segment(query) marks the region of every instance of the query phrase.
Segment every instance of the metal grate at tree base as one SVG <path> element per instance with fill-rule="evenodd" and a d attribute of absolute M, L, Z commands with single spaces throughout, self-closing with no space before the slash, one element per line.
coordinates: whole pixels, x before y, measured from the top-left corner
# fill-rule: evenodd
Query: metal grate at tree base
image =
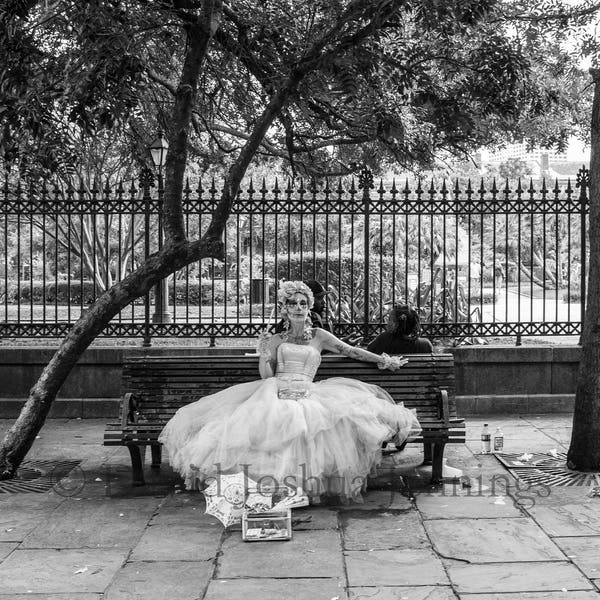
<path fill-rule="evenodd" d="M 4 481 L 0 481 L 0 494 L 5 493 L 45 493 L 54 487 L 59 494 L 68 495 L 60 491 L 67 488 L 61 484 L 61 481 L 66 478 L 81 461 L 73 460 L 32 460 L 25 461 L 17 471 L 16 477 Z"/>
<path fill-rule="evenodd" d="M 551 454 L 543 453 L 532 453 L 526 462 L 521 459 L 528 454 L 500 453 L 495 454 L 496 458 L 520 481 L 530 486 L 541 485 L 552 487 L 577 486 L 597 486 L 600 482 L 600 472 L 587 472 L 571 470 L 567 466 L 567 452 L 556 452 Z"/>

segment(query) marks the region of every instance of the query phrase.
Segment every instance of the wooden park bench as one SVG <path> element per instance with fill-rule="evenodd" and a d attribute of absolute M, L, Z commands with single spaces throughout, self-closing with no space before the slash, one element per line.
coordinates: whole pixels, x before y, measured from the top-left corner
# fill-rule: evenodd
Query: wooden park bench
<path fill-rule="evenodd" d="M 123 369 L 123 388 L 126 392 L 121 402 L 119 422 L 108 424 L 104 436 L 104 446 L 127 446 L 131 456 L 134 485 L 144 485 L 144 462 L 147 445 L 151 448 L 152 468 L 160 468 L 162 445 L 157 441 L 161 430 L 178 408 L 231 385 L 258 379 L 258 356 L 232 355 L 204 355 L 200 356 L 154 356 L 126 358 Z M 452 354 L 408 354 L 409 362 L 398 371 L 381 370 L 373 363 L 362 362 L 336 355 L 324 355 L 315 381 L 332 377 L 348 377 L 380 385 L 398 402 L 403 402 L 407 408 L 415 409 L 423 431 L 413 442 L 424 443 L 425 464 L 432 464 L 432 482 L 442 481 L 443 456 L 446 443 L 465 443 L 465 425 L 463 419 L 457 419 L 454 398 L 454 368 Z"/>

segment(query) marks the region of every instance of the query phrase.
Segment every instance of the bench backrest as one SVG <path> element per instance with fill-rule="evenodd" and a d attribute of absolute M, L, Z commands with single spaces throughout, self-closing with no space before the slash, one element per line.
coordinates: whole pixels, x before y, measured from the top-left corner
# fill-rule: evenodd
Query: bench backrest
<path fill-rule="evenodd" d="M 234 384 L 258 379 L 258 357 L 239 355 L 204 355 L 200 356 L 159 356 L 126 358 L 123 369 L 123 392 L 132 392 L 135 396 L 138 414 L 136 419 L 139 423 L 150 422 L 166 422 L 178 408 Z M 407 356 L 409 363 L 396 372 L 378 369 L 375 364 L 359 361 L 336 355 L 324 355 L 317 374 L 316 381 L 332 377 L 348 377 L 379 385 L 391 395 L 396 402 L 403 402 L 407 408 L 415 408 L 421 422 L 437 420 L 439 416 L 439 389 L 448 390 L 450 402 L 450 417 L 456 416 L 454 397 L 454 377 L 453 356 L 449 354 L 416 354 Z"/>

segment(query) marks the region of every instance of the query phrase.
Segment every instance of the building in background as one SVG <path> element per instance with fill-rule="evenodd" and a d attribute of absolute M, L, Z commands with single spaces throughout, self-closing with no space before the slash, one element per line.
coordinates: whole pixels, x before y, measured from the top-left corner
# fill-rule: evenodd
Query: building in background
<path fill-rule="evenodd" d="M 558 152 L 552 149 L 540 148 L 529 149 L 525 142 L 509 144 L 503 148 L 493 150 L 483 149 L 479 152 L 481 173 L 485 174 L 489 169 L 511 160 L 521 160 L 530 167 L 533 178 L 540 178 L 564 180 L 569 178 L 574 179 L 582 165 L 589 166 L 590 154 L 590 149 L 579 140 L 573 137 L 569 141 L 568 147 L 565 152 Z"/>

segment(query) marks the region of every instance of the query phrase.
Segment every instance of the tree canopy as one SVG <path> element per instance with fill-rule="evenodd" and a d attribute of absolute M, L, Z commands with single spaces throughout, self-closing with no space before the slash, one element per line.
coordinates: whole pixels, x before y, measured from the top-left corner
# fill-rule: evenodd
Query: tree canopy
<path fill-rule="evenodd" d="M 172 130 L 171 114 L 190 37 L 204 7 L 214 4 L 214 35 L 209 46 L 191 113 L 191 130 L 186 139 L 191 158 L 205 169 L 216 164 L 228 168 L 246 143 L 265 108 L 294 75 L 299 80 L 259 143 L 254 161 L 277 156 L 302 173 L 313 175 L 350 172 L 357 165 L 381 166 L 387 160 L 403 166 L 429 166 L 442 152 L 463 156 L 481 145 L 525 137 L 540 144 L 561 146 L 589 112 L 573 53 L 596 50 L 583 26 L 593 17 L 598 3 L 586 0 L 574 7 L 558 2 L 507 2 L 494 0 L 410 1 L 401 0 L 353 1 L 242 0 L 230 3 L 184 0 L 147 2 L 94 0 L 83 3 L 65 0 L 48 3 L 16 0 L 3 2 L 0 39 L 7 55 L 0 76 L 1 122 L 0 147 L 4 158 L 26 170 L 42 167 L 56 171 L 81 161 L 81 139 L 95 139 L 103 128 L 110 130 L 122 159 L 141 165 L 147 160 L 146 148 L 157 128 Z"/>

